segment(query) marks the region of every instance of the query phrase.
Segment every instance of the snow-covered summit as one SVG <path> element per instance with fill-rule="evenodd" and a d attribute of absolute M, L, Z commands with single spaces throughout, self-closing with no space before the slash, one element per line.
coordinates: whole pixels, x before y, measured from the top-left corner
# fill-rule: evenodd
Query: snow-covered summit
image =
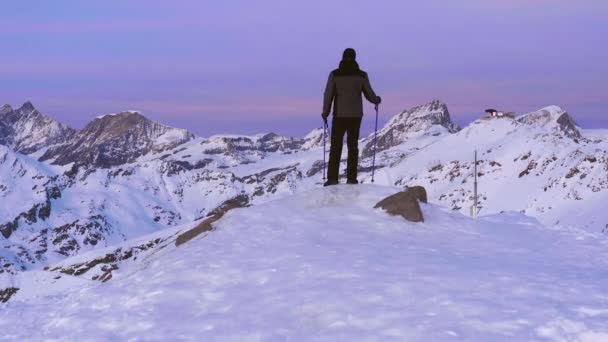
<path fill-rule="evenodd" d="M 377 140 L 377 148 L 379 151 L 388 149 L 401 144 L 414 134 L 422 132 L 437 135 L 456 133 L 460 130 L 459 126 L 452 122 L 447 105 L 439 100 L 434 100 L 429 103 L 411 108 L 400 113 L 392 117 L 378 133 Z M 363 156 L 367 156 L 371 155 L 372 141 L 371 136 L 367 138 L 367 143 L 363 150 Z"/>
<path fill-rule="evenodd" d="M 118 165 L 133 161 L 139 157 L 152 151 L 159 151 L 172 148 L 186 142 L 195 136 L 186 130 L 166 126 L 152 121 L 135 111 L 130 111 L 98 117 L 77 133 L 75 137 L 65 144 L 48 150 L 41 158 L 41 160 L 53 159 L 54 164 L 63 165 L 74 163 L 82 165 L 89 165 L 103 167 Z"/>
<path fill-rule="evenodd" d="M 553 105 L 541 109 L 537 111 L 522 115 L 517 118 L 517 121 L 525 124 L 532 125 L 561 132 L 567 136 L 574 139 L 580 139 L 582 136 L 575 122 L 568 113 L 558 106 Z"/>
<path fill-rule="evenodd" d="M 4 105 L 0 111 L 0 144 L 5 145 L 16 151 L 27 154 L 35 152 L 43 148 L 51 145 L 63 143 L 68 140 L 75 134 L 75 130 L 38 111 L 31 102 L 27 101 L 19 108 L 15 110 L 9 105 Z"/>
<path fill-rule="evenodd" d="M 434 100 L 428 103 L 406 110 L 393 117 L 385 126 L 383 130 L 399 127 L 402 131 L 409 132 L 413 132 L 427 129 L 433 125 L 439 125 L 444 127 L 451 133 L 455 133 L 461 129 L 451 121 L 451 118 L 446 104 L 438 100 Z"/>

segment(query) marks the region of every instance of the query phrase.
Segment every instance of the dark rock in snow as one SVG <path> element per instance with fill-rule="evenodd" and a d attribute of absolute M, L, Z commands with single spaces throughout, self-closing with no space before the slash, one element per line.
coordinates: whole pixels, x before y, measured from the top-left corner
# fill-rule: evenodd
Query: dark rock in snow
<path fill-rule="evenodd" d="M 399 215 L 405 218 L 406 220 L 414 222 L 423 222 L 424 220 L 420 206 L 418 196 L 426 195 L 426 190 L 422 187 L 417 187 L 413 190 L 409 189 L 405 191 L 394 194 L 382 200 L 376 204 L 374 208 L 381 208 L 391 215 Z"/>
<path fill-rule="evenodd" d="M 249 198 L 245 195 L 240 195 L 226 201 L 210 212 L 207 218 L 192 229 L 189 230 L 178 236 L 176 240 L 176 246 L 179 246 L 189 241 L 203 233 L 212 230 L 212 224 L 220 219 L 230 210 L 249 206 Z"/>
<path fill-rule="evenodd" d="M 19 288 L 11 287 L 8 288 L 0 290 L 0 303 L 4 303 L 9 301 L 12 296 L 18 292 Z"/>

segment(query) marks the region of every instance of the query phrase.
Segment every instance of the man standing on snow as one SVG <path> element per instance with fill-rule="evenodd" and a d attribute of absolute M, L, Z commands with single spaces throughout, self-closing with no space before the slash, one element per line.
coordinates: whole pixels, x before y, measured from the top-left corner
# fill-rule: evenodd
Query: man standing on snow
<path fill-rule="evenodd" d="M 357 176 L 358 156 L 358 142 L 361 122 L 363 114 L 362 92 L 368 101 L 376 105 L 380 104 L 381 98 L 374 93 L 366 72 L 360 70 L 356 58 L 356 53 L 354 49 L 348 48 L 343 51 L 343 56 L 338 68 L 330 73 L 324 93 L 324 100 L 322 117 L 326 124 L 333 101 L 333 116 L 331 132 L 331 141 L 327 180 L 324 186 L 334 185 L 338 184 L 340 158 L 342 153 L 344 133 L 347 133 L 348 160 L 347 165 L 347 184 L 358 184 Z"/>

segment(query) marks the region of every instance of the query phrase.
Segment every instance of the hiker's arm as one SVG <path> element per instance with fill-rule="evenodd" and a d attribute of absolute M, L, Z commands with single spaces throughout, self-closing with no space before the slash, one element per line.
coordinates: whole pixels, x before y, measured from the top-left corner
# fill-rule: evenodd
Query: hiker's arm
<path fill-rule="evenodd" d="M 363 85 L 363 92 L 366 99 L 370 102 L 374 104 L 379 104 L 381 101 L 380 97 L 376 95 L 372 88 L 367 74 L 365 74 L 365 77 Z"/>
<path fill-rule="evenodd" d="M 335 95 L 335 81 L 333 77 L 333 73 L 330 73 L 326 86 L 324 93 L 323 111 L 322 114 L 325 117 L 329 116 L 329 115 L 331 108 L 332 101 Z"/>

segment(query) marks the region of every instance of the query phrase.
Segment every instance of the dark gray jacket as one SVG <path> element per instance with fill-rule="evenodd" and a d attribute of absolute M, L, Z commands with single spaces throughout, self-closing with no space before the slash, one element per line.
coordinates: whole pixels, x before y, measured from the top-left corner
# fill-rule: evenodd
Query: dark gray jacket
<path fill-rule="evenodd" d="M 331 109 L 331 105 L 333 100 L 333 113 L 335 117 L 357 117 L 359 118 L 363 116 L 362 93 L 364 94 L 366 99 L 372 103 L 377 104 L 381 101 L 371 87 L 367 73 L 357 68 L 356 69 L 350 68 L 340 68 L 332 71 L 329 76 L 324 94 L 323 114 L 328 115 Z"/>

